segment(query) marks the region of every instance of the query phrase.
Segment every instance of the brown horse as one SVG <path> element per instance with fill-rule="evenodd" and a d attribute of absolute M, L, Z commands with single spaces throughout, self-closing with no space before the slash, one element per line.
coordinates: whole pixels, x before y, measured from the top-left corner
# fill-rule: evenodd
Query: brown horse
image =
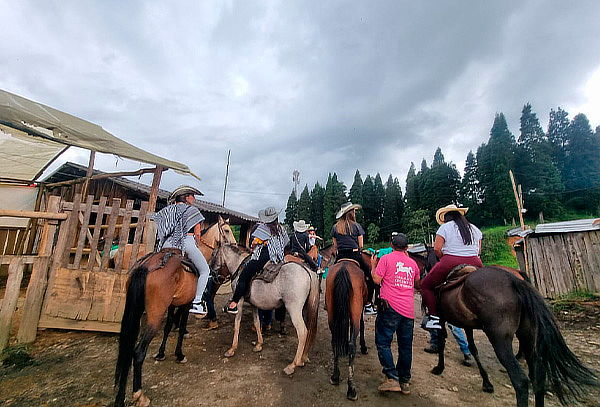
<path fill-rule="evenodd" d="M 183 256 L 179 249 L 164 249 L 159 252 L 148 254 L 136 262 L 130 271 L 127 285 L 126 300 L 119 338 L 119 349 L 115 372 L 115 386 L 117 390 L 114 406 L 121 407 L 125 406 L 125 392 L 129 370 L 133 361 L 133 402 L 136 407 L 148 407 L 151 400 L 142 392 L 142 366 L 150 343 L 158 331 L 168 308 L 171 317 L 175 306 L 184 310 L 179 322 L 179 335 L 175 352 L 178 361 L 183 363 L 186 359 L 182 347 L 188 312 L 196 291 L 197 277 L 184 269 L 182 264 Z M 221 219 L 209 229 L 216 228 L 218 234 L 211 234 L 217 241 L 206 241 L 207 232 L 203 234 L 204 241 L 213 246 L 218 241 L 227 242 L 233 235 L 227 223 Z M 144 312 L 146 313 L 146 323 L 139 342 L 140 321 Z M 162 354 L 169 330 L 165 329 L 165 336 L 162 349 Z"/>
<path fill-rule="evenodd" d="M 354 401 L 358 398 L 354 381 L 354 360 L 356 352 L 356 338 L 360 332 L 361 342 L 361 352 L 366 355 L 367 349 L 364 339 L 364 330 L 363 309 L 367 301 L 367 287 L 363 270 L 354 261 L 343 259 L 329 268 L 329 272 L 326 281 L 326 303 L 329 327 L 332 335 L 333 367 L 330 383 L 336 385 L 340 384 L 339 356 L 349 356 L 349 366 L 347 398 Z"/>

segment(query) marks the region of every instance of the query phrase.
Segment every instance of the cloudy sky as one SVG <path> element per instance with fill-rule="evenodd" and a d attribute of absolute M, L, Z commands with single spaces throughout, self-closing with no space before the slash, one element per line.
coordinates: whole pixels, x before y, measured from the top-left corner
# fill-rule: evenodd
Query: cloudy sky
<path fill-rule="evenodd" d="M 573 2 L 529 0 L 493 2 L 474 1 L 222 1 L 0 1 L 0 88 L 95 122 L 117 136 L 157 155 L 186 163 L 203 181 L 166 172 L 161 187 L 168 189 L 182 183 L 192 183 L 205 192 L 207 201 L 221 202 L 227 154 L 231 148 L 231 166 L 226 205 L 252 214 L 265 205 L 284 207 L 292 185 L 292 170 L 299 169 L 301 185 L 326 181 L 328 172 L 336 172 L 349 188 L 356 168 L 366 175 L 380 172 L 385 181 L 390 172 L 403 183 L 411 161 L 431 160 L 437 146 L 461 171 L 467 152 L 487 140 L 495 112 L 504 112 L 513 133 L 517 133 L 520 110 L 525 102 L 530 102 L 546 128 L 549 109 L 560 105 L 572 115 L 585 112 L 594 127 L 600 124 L 600 2 L 594 0 Z M 135 168 L 142 165 L 102 155 L 95 168 L 106 171 Z M 87 153 L 73 148 L 63 158 L 86 164 Z"/>

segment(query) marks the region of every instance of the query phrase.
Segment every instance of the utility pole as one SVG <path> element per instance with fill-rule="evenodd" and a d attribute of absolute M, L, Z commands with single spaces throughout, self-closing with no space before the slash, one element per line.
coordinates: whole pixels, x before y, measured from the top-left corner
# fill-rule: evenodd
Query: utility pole
<path fill-rule="evenodd" d="M 298 199 L 298 194 L 297 190 L 299 183 L 299 179 L 300 173 L 296 168 L 293 172 L 293 177 L 294 189 L 293 189 L 296 199 Z"/>
<path fill-rule="evenodd" d="M 223 208 L 225 206 L 226 192 L 228 180 L 229 167 L 230 163 L 230 156 L 231 150 L 228 150 L 228 154 L 227 161 L 225 178 L 223 195 L 222 204 Z"/>

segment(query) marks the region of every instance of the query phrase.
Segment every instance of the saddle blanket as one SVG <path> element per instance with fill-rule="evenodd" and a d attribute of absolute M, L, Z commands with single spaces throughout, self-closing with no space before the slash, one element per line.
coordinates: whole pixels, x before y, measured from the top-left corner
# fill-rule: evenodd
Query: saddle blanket
<path fill-rule="evenodd" d="M 283 265 L 291 263 L 296 263 L 301 265 L 305 268 L 307 272 L 310 272 L 309 268 L 302 262 L 293 261 L 289 261 L 288 262 L 286 258 L 283 262 L 274 263 L 270 261 L 268 261 L 261 271 L 252 279 L 252 281 L 257 280 L 261 280 L 267 282 L 265 283 L 270 283 L 274 281 Z"/>

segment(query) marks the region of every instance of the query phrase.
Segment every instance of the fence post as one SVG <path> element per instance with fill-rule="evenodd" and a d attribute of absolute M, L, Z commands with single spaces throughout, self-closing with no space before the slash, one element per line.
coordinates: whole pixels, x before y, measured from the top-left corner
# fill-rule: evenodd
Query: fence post
<path fill-rule="evenodd" d="M 18 332 L 17 339 L 19 343 L 29 343 L 35 340 L 44 297 L 47 286 L 49 261 L 54 241 L 54 237 L 57 229 L 58 221 L 48 219 L 44 221 L 42 232 L 40 237 L 38 257 L 34 262 L 29 284 L 27 289 L 25 302 L 23 308 L 23 313 Z M 48 206 L 46 211 L 59 213 L 60 197 L 56 196 L 50 196 L 48 202 Z"/>
<path fill-rule="evenodd" d="M 5 294 L 0 312 L 0 352 L 8 345 L 12 319 L 16 307 L 19 295 L 21 282 L 23 275 L 24 262 L 22 256 L 16 256 L 11 260 L 8 271 L 8 277 Z"/>

